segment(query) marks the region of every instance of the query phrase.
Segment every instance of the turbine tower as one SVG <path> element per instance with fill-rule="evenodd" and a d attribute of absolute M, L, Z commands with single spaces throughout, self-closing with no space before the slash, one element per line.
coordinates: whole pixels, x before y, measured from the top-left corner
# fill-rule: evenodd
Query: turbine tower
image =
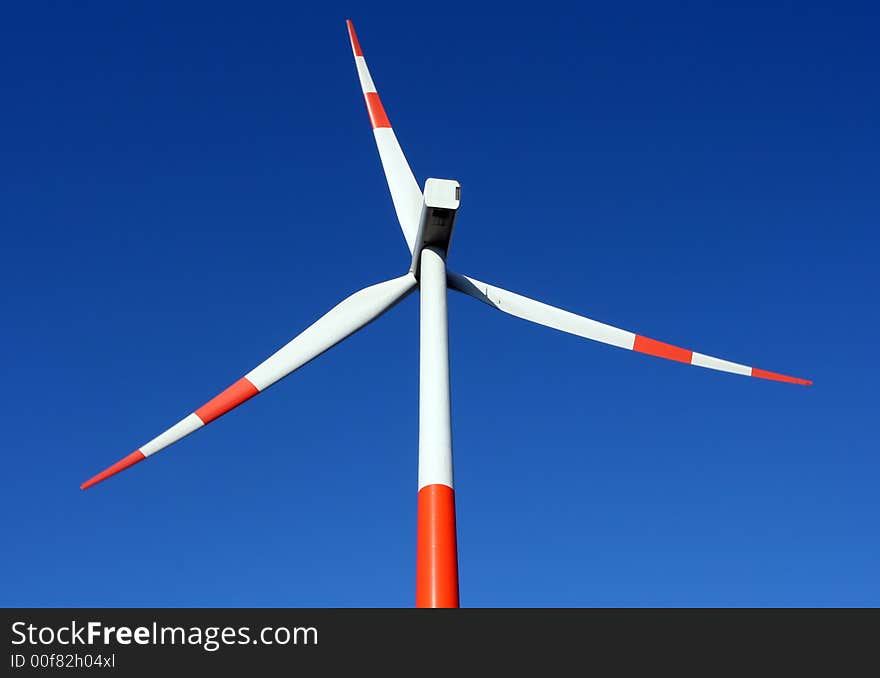
<path fill-rule="evenodd" d="M 684 363 L 740 375 L 804 385 L 813 382 L 736 363 L 675 346 L 593 320 L 448 270 L 446 257 L 460 201 L 460 185 L 456 180 L 427 178 L 423 191 L 418 185 L 384 110 L 351 21 L 346 23 L 360 83 L 396 215 L 411 256 L 406 274 L 365 288 L 352 294 L 235 383 L 155 438 L 82 484 L 84 490 L 164 449 L 255 396 L 385 313 L 416 289 L 420 291 L 419 444 L 416 576 L 416 607 L 459 607 L 459 598 L 451 433 L 448 343 L 447 288 L 469 295 L 503 312 L 554 329 L 610 345 Z"/>

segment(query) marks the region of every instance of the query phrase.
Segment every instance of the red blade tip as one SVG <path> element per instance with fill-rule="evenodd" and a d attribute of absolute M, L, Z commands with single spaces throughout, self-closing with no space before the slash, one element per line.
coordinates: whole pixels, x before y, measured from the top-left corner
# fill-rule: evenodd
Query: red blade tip
<path fill-rule="evenodd" d="M 145 459 L 145 455 L 139 450 L 137 450 L 93 477 L 81 485 L 81 490 L 84 490 L 129 467 Z"/>
<path fill-rule="evenodd" d="M 809 386 L 813 384 L 812 380 L 807 380 L 760 369 L 753 367 L 751 376 L 764 379 Z"/>
<path fill-rule="evenodd" d="M 360 46 L 352 21 L 347 18 L 346 23 L 353 49 L 356 56 L 364 56 Z"/>

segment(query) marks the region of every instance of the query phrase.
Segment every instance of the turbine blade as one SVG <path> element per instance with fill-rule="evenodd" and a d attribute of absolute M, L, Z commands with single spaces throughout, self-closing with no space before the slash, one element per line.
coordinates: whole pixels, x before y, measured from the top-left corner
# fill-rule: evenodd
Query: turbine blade
<path fill-rule="evenodd" d="M 359 78 L 381 161 L 386 177 L 395 211 L 402 231 L 411 254 L 415 245 L 422 200 L 422 193 L 396 137 L 373 82 L 352 23 L 348 19 L 346 22 Z"/>
<path fill-rule="evenodd" d="M 373 285 L 357 292 L 345 299 L 271 356 L 221 393 L 157 437 L 81 485 L 83 490 L 139 462 L 174 443 L 233 409 L 307 363 L 377 318 L 399 302 L 415 289 L 417 282 L 413 275 L 409 273 L 401 277 Z"/>
<path fill-rule="evenodd" d="M 675 346 L 599 322 L 488 284 L 473 278 L 448 271 L 447 277 L 450 288 L 473 297 L 497 309 L 514 316 L 564 332 L 614 346 L 658 357 L 716 370 L 759 378 L 811 386 L 812 381 L 760 369 L 732 362 Z"/>

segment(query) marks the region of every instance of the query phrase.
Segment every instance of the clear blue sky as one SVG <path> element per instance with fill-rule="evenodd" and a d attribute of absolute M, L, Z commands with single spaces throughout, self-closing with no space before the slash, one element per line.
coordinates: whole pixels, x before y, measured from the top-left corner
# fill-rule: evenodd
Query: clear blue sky
<path fill-rule="evenodd" d="M 721 374 L 606 347 L 516 320 L 460 295 L 450 296 L 451 358 L 462 603 L 469 606 L 651 606 L 880 605 L 877 252 L 880 223 L 880 101 L 876 3 L 759 3 L 750 8 L 591 3 L 486 12 L 477 5 L 289 3 L 246 5 L 106 2 L 76 8 L 25 2 L 5 10 L 0 32 L 3 92 L 0 110 L 3 333 L 0 604 L 82 606 L 407 606 L 413 604 L 417 452 L 418 296 L 248 404 L 173 447 L 85 493 L 78 484 L 147 441 L 233 382 L 350 292 L 405 271 L 409 257 L 393 213 L 359 88 L 344 23 L 353 18 L 377 86 L 417 177 L 457 177 L 464 188 L 449 267 L 588 316 L 713 355 L 815 380 L 810 389 Z"/>

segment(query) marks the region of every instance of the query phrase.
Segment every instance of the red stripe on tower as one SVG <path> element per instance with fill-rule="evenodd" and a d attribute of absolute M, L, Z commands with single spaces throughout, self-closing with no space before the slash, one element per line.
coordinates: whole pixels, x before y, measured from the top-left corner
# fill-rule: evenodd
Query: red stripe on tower
<path fill-rule="evenodd" d="M 655 340 L 637 334 L 633 346 L 634 351 L 672 360 L 690 364 L 692 360 L 693 352 L 676 346 Z"/>
<path fill-rule="evenodd" d="M 366 104 L 373 129 L 380 128 L 390 128 L 391 125 L 379 97 L 378 93 L 374 92 L 365 93 Z"/>
<path fill-rule="evenodd" d="M 259 393 L 259 391 L 247 378 L 242 378 L 194 412 L 206 425 Z"/>
<path fill-rule="evenodd" d="M 93 477 L 81 485 L 81 490 L 84 490 L 129 467 L 145 459 L 145 455 L 138 449 L 124 458 Z"/>
<path fill-rule="evenodd" d="M 458 608 L 459 603 L 454 490 L 443 483 L 424 486 L 418 494 L 416 585 L 416 608 Z"/>
<path fill-rule="evenodd" d="M 352 46 L 355 56 L 359 56 L 363 57 L 363 54 L 351 20 L 346 20 L 346 22 Z"/>
<path fill-rule="evenodd" d="M 790 383 L 808 386 L 812 385 L 812 381 L 763 370 L 756 368 L 752 368 L 752 372 L 751 376 L 753 377 Z"/>

